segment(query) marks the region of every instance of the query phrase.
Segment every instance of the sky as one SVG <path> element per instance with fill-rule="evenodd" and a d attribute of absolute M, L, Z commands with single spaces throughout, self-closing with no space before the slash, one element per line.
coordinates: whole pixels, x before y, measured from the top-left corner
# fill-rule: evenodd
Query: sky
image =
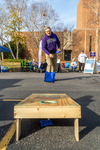
<path fill-rule="evenodd" d="M 58 15 L 62 24 L 63 22 L 65 26 L 70 25 L 74 25 L 74 28 L 76 28 L 76 24 L 77 12 L 77 5 L 79 1 L 80 0 L 29 0 L 29 3 L 32 3 L 32 1 L 39 1 L 37 2 L 47 1 L 52 7 Z M 3 3 L 4 0 L 0 0 L 0 3 Z"/>
<path fill-rule="evenodd" d="M 76 24 L 77 12 L 77 7 L 79 0 L 44 0 L 45 1 L 47 1 L 52 7 L 58 15 L 61 21 L 62 22 L 66 25 L 74 25 L 74 28 L 76 28 Z M 35 0 L 38 1 L 43 1 L 43 0 Z M 33 0 L 29 0 L 31 1 Z"/>

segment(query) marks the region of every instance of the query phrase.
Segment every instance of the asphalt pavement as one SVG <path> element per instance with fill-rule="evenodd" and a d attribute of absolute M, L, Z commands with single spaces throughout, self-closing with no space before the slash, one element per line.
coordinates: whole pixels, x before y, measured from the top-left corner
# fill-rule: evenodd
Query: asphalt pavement
<path fill-rule="evenodd" d="M 74 119 L 52 119 L 54 126 L 40 127 L 40 119 L 23 119 L 22 122 L 21 136 L 19 141 L 17 143 L 15 137 L 15 133 L 11 140 L 6 149 L 9 150 L 100 150 L 100 74 L 85 74 L 77 72 L 73 73 L 74 72 L 64 73 L 56 73 L 56 79 L 55 83 L 48 83 L 44 82 L 44 73 L 28 72 L 5 72 L 0 74 L 0 142 L 14 122 L 14 105 L 18 103 L 18 101 L 3 101 L 3 99 L 24 99 L 30 95 L 34 93 L 53 93 L 66 94 L 74 100 L 81 105 L 81 109 L 82 117 L 79 121 L 79 134 L 80 140 L 77 142 L 74 135 Z"/>

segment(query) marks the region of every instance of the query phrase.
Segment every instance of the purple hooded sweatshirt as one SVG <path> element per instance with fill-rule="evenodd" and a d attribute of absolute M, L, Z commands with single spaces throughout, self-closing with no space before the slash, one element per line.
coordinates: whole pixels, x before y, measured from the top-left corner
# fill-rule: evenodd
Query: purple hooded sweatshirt
<path fill-rule="evenodd" d="M 56 34 L 52 33 L 51 32 L 51 36 L 47 36 L 46 33 L 42 40 L 42 49 L 45 53 L 49 55 L 50 54 L 56 53 L 57 48 L 56 50 L 57 44 L 59 49 L 60 49 L 60 42 Z"/>

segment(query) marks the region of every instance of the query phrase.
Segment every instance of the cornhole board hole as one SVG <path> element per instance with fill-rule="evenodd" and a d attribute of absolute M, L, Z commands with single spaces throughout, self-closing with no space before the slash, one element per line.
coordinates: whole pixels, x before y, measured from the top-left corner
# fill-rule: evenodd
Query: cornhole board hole
<path fill-rule="evenodd" d="M 18 104 L 14 106 L 14 117 L 16 120 L 16 141 L 18 141 L 20 137 L 21 133 L 21 120 L 25 118 L 25 119 L 28 118 L 47 118 L 45 119 L 50 118 L 50 119 L 57 118 L 73 118 L 74 120 L 74 132 L 76 140 L 77 141 L 79 141 L 79 118 L 81 118 L 81 106 L 68 96 L 69 95 L 63 94 L 32 94 L 24 100 L 19 103 Z"/>

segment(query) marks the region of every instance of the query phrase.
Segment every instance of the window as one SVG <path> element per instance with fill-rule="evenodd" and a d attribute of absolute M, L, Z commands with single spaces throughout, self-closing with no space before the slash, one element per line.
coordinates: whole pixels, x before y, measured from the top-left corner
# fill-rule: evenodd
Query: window
<path fill-rule="evenodd" d="M 71 61 L 71 50 L 64 50 L 64 60 L 67 61 Z"/>
<path fill-rule="evenodd" d="M 92 40 L 92 34 L 90 34 L 90 43 L 89 52 L 91 52 Z"/>

